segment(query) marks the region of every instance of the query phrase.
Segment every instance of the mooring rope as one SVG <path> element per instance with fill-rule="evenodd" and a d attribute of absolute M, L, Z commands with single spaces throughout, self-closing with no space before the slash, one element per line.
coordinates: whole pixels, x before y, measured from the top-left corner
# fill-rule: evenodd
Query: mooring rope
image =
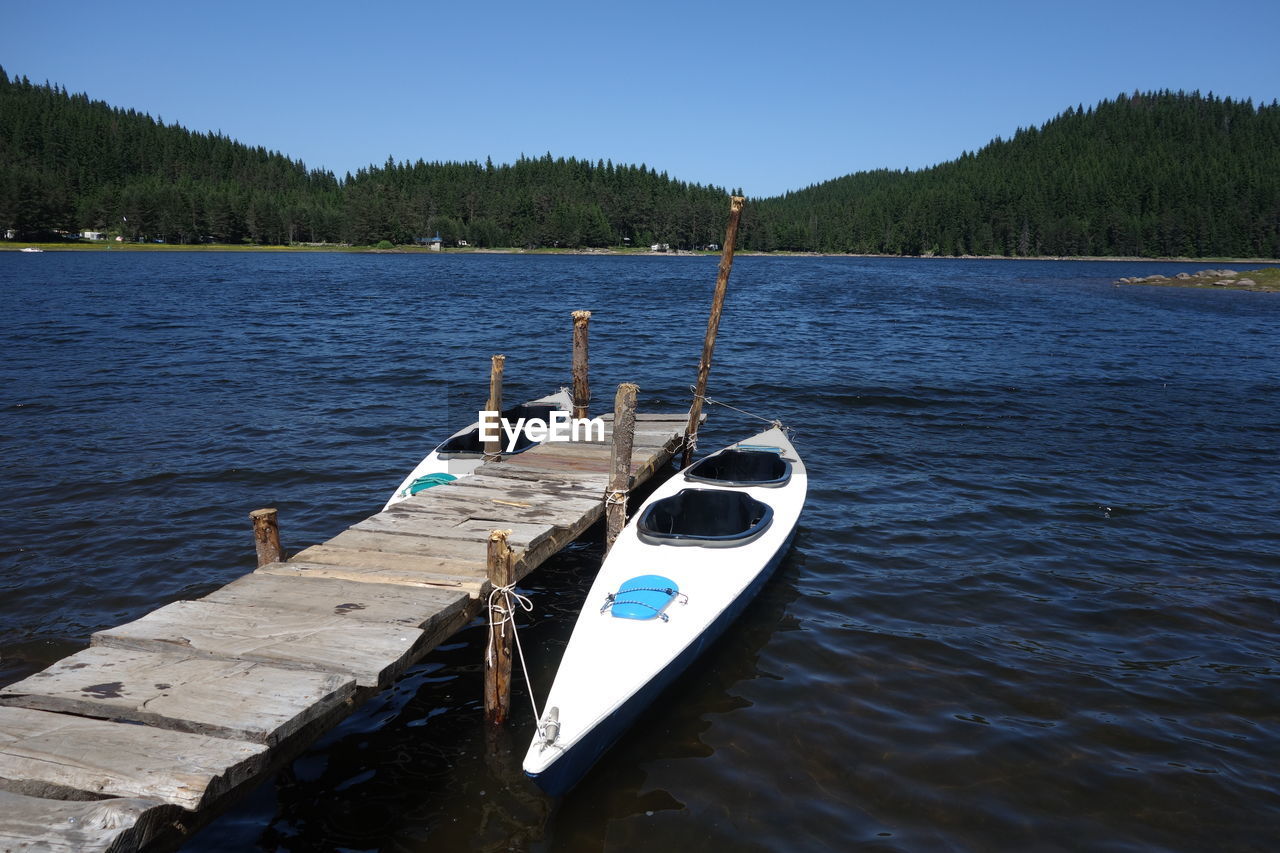
<path fill-rule="evenodd" d="M 486 655 L 486 664 L 492 667 L 496 658 L 496 646 L 499 630 L 504 637 L 506 625 L 510 623 L 534 717 L 534 722 L 540 737 L 542 733 L 541 715 L 537 705 L 515 620 L 516 607 L 512 605 L 512 601 L 526 612 L 532 612 L 533 606 L 531 599 L 515 591 L 515 584 L 504 586 L 496 586 L 492 588 L 488 600 L 489 622 L 489 642 Z M 502 595 L 502 603 L 497 600 L 498 595 Z"/>
<path fill-rule="evenodd" d="M 768 423 L 773 427 L 781 430 L 789 437 L 793 434 L 794 430 L 785 426 L 781 420 L 767 417 L 753 413 L 721 401 L 713 399 L 705 395 L 698 395 L 696 386 L 689 386 L 689 389 L 695 398 L 701 399 L 705 403 L 717 405 L 727 408 L 752 418 Z M 691 441 L 692 447 L 696 450 L 697 437 L 696 432 Z"/>
<path fill-rule="evenodd" d="M 606 505 L 612 505 L 619 504 L 626 505 L 629 495 L 628 490 L 622 489 L 610 490 L 606 496 Z"/>

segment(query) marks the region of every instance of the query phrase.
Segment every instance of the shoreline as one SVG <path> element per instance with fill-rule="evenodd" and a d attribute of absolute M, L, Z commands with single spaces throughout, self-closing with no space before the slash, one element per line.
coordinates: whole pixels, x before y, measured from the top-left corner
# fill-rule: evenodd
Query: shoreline
<path fill-rule="evenodd" d="M 476 254 L 677 257 L 720 257 L 720 251 L 680 251 L 660 252 L 638 249 L 612 248 L 577 249 L 547 248 L 530 249 L 512 248 L 454 248 L 438 251 L 408 246 L 389 249 L 338 245 L 149 244 L 143 243 L 103 244 L 10 242 L 4 240 L 0 245 L 0 252 L 18 252 L 30 246 L 48 252 L 70 251 L 75 252 L 95 251 L 100 252 L 313 253 L 452 255 Z M 741 250 L 734 256 L 777 258 L 852 258 L 942 260 L 1110 262 L 1280 264 L 1278 258 L 1204 257 L 1079 256 L 931 255 L 906 255 L 862 253 L 767 252 Z"/>

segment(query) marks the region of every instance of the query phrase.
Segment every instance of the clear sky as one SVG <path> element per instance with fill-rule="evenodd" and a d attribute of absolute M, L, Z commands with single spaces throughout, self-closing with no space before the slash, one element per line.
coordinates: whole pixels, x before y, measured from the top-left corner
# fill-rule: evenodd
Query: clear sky
<path fill-rule="evenodd" d="M 1278 0 L 951 2 L 796 0 L 713 2 L 417 2 L 154 2 L 103 3 L 62 0 L 55 3 L 8 2 L 0 11 L 0 63 L 9 74 L 50 82 L 199 131 L 217 131 L 341 174 L 392 159 L 507 161 L 545 154 L 646 164 L 680 179 L 767 197 L 867 168 L 923 168 L 1050 118 L 1064 109 L 1139 89 L 1185 89 L 1268 102 L 1280 96 L 1280 54 L 1271 44 L 1280 28 Z"/>

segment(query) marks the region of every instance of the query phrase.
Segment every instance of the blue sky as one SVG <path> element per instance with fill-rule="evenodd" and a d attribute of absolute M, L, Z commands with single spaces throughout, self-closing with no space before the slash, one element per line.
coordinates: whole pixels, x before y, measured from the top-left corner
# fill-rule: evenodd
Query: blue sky
<path fill-rule="evenodd" d="M 216 130 L 341 174 L 387 160 L 511 160 L 545 153 L 650 165 L 680 179 L 769 196 L 864 169 L 926 167 L 1048 119 L 1065 109 L 1138 89 L 1186 89 L 1269 102 L 1280 95 L 1280 55 L 1269 42 L 1280 29 L 1280 4 L 1274 0 L 1199 2 L 835 2 L 570 2 L 406 3 L 257 2 L 108 4 L 65 2 L 12 4 L 0 14 L 0 64 L 10 73 L 48 81 L 197 130 Z"/>

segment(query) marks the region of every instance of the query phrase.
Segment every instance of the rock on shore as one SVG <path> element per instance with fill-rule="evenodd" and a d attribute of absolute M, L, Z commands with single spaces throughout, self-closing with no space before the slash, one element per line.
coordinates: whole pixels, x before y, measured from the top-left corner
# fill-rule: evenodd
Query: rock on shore
<path fill-rule="evenodd" d="M 1280 291 L 1280 268 L 1266 268 L 1257 270 L 1246 271 L 1247 275 L 1232 269 L 1205 269 L 1194 274 L 1186 273 L 1179 273 L 1172 277 L 1157 274 L 1143 277 L 1122 278 L 1116 281 L 1116 285 L 1132 285 L 1139 284 L 1190 287 L 1213 287 L 1271 292 Z"/>

